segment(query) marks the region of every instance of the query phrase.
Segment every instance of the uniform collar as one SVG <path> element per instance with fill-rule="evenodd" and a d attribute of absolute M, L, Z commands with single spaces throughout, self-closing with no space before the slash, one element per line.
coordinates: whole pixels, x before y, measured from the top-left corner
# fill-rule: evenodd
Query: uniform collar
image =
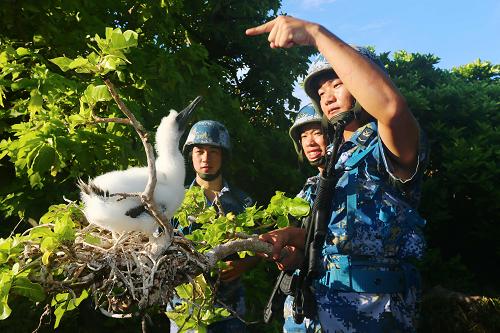
<path fill-rule="evenodd" d="M 222 188 L 219 193 L 221 195 L 227 192 L 230 192 L 230 187 L 227 181 L 223 178 L 222 181 Z M 194 178 L 189 188 L 191 188 L 194 186 L 199 186 L 197 187 L 201 186 L 196 182 L 196 178 Z"/>

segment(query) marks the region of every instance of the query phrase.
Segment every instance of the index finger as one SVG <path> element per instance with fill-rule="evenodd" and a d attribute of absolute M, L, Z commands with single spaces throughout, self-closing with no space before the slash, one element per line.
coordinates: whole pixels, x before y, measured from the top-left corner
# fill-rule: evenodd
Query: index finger
<path fill-rule="evenodd" d="M 247 29 L 245 33 L 249 36 L 253 36 L 271 32 L 272 28 L 274 27 L 275 21 L 277 19 L 272 19 L 274 20 L 265 23 L 259 26 Z"/>

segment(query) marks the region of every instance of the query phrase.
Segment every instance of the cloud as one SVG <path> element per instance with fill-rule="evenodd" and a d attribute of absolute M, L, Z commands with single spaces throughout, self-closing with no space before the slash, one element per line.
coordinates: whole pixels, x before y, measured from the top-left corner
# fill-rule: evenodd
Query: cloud
<path fill-rule="evenodd" d="M 365 24 L 356 24 L 350 23 L 346 24 L 342 24 L 336 27 L 337 32 L 338 31 L 346 31 L 358 33 L 377 32 L 381 31 L 382 30 L 387 30 L 387 26 L 388 27 L 393 23 L 389 21 L 374 21 L 372 22 L 365 22 Z"/>
<path fill-rule="evenodd" d="M 338 0 L 301 0 L 301 6 L 304 8 L 318 8 L 323 6 L 324 5 L 333 3 L 337 1 Z"/>
<path fill-rule="evenodd" d="M 358 26 L 356 30 L 360 32 L 379 30 L 380 30 L 384 28 L 389 25 L 390 22 L 386 21 L 380 21 L 376 22 L 368 22 L 367 24 L 360 26 Z"/>

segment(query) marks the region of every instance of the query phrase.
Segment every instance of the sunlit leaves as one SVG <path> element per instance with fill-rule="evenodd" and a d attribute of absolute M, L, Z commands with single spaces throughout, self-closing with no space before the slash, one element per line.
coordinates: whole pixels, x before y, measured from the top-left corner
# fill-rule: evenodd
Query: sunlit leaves
<path fill-rule="evenodd" d="M 12 282 L 12 275 L 8 272 L 4 272 L 0 271 L 0 320 L 3 320 L 9 317 L 11 313 L 11 310 L 8 304 L 8 298 L 10 289 Z"/>
<path fill-rule="evenodd" d="M 63 71 L 74 70 L 78 73 L 99 74 L 103 75 L 116 70 L 127 63 L 130 63 L 125 55 L 130 49 L 138 45 L 138 34 L 134 31 L 128 30 L 122 33 L 121 29 L 106 28 L 104 40 L 96 34 L 93 39 L 97 44 L 99 50 L 98 54 L 94 52 L 85 57 L 79 56 L 74 59 L 63 57 L 52 58 L 50 61 L 57 65 Z"/>
<path fill-rule="evenodd" d="M 290 225 L 289 216 L 300 218 L 306 216 L 309 212 L 309 205 L 305 200 L 298 198 L 287 198 L 283 192 L 277 192 L 271 199 L 270 203 L 266 208 L 254 206 L 245 208 L 245 211 L 237 215 L 232 213 L 218 216 L 214 207 L 206 207 L 205 199 L 202 187 L 194 186 L 187 191 L 183 202 L 175 217 L 182 227 L 189 229 L 188 225 L 195 222 L 199 227 L 190 234 L 187 237 L 200 244 L 199 250 L 206 250 L 222 243 L 234 237 L 238 232 L 253 234 L 257 228 L 284 227 Z"/>
<path fill-rule="evenodd" d="M 248 207 L 241 214 L 230 213 L 218 216 L 213 206 L 207 206 L 202 187 L 194 186 L 187 191 L 183 202 L 175 217 L 186 233 L 193 228 L 192 232 L 185 236 L 195 242 L 197 250 L 203 252 L 237 237 L 237 233 L 253 234 L 258 230 L 269 228 L 281 227 L 289 225 L 289 216 L 296 218 L 306 216 L 309 212 L 309 205 L 305 200 L 298 198 L 287 198 L 283 192 L 277 192 L 266 208 L 254 206 Z M 211 306 L 211 292 L 201 275 L 194 283 L 180 286 L 176 289 L 180 298 L 196 303 L 195 307 L 184 302 L 176 307 L 174 312 L 169 312 L 168 316 L 180 326 L 184 325 L 184 328 L 197 327 L 202 324 L 207 325 L 214 321 L 219 319 L 221 315 L 228 316 L 227 310 Z M 244 257 L 250 253 L 243 251 L 239 257 Z"/>
<path fill-rule="evenodd" d="M 56 320 L 54 324 L 54 328 L 58 327 L 61 319 L 65 312 L 75 310 L 81 302 L 88 297 L 88 292 L 85 290 L 83 290 L 80 296 L 76 298 L 72 297 L 71 293 L 64 293 L 58 294 L 52 299 L 51 304 L 55 308 L 54 313 L 56 317 Z"/>
<path fill-rule="evenodd" d="M 452 72 L 458 74 L 464 78 L 469 81 L 486 81 L 484 82 L 493 81 L 500 81 L 500 64 L 493 64 L 488 61 L 482 61 L 478 59 L 472 63 L 467 64 L 457 67 L 453 68 Z"/>
<path fill-rule="evenodd" d="M 9 294 L 16 294 L 28 298 L 34 302 L 42 302 L 45 298 L 45 293 L 42 287 L 38 284 L 33 282 L 27 277 L 30 270 L 22 268 L 20 264 L 16 262 L 10 265 L 9 261 L 13 259 L 12 254 L 19 251 L 19 245 L 23 246 L 20 240 L 25 241 L 28 239 L 26 237 L 15 236 L 6 240 L 0 239 L 0 252 L 2 255 L 2 260 L 0 263 L 0 320 L 4 320 L 10 316 L 11 310 L 8 304 Z M 5 254 L 8 251 L 11 255 L 6 258 Z M 7 262 L 9 265 L 5 265 Z"/>
<path fill-rule="evenodd" d="M 191 301 L 196 306 L 189 306 L 185 301 L 176 306 L 172 311 L 167 311 L 167 316 L 176 323 L 177 327 L 183 327 L 183 330 L 186 330 L 196 328 L 198 332 L 203 332 L 206 328 L 206 326 L 214 322 L 230 315 L 230 313 L 227 309 L 219 307 L 215 307 L 213 303 L 214 302 L 212 290 L 202 274 L 194 279 L 192 283 L 181 285 L 175 288 L 178 295 L 182 299 Z"/>
<path fill-rule="evenodd" d="M 51 206 L 49 210 L 40 220 L 41 225 L 31 229 L 27 235 L 14 235 L 5 239 L 0 239 L 0 320 L 7 318 L 11 312 L 8 302 L 9 294 L 16 294 L 27 298 L 34 302 L 41 302 L 45 300 L 46 295 L 41 285 L 32 281 L 30 274 L 39 274 L 41 269 L 40 261 L 45 266 L 49 265 L 51 256 L 61 246 L 73 242 L 75 238 L 75 219 L 79 218 L 81 214 L 79 208 L 72 204 Z M 56 312 L 60 314 L 57 320 L 58 323 L 64 311 L 74 309 L 87 295 L 85 290 L 78 299 L 72 300 L 66 295 L 56 296 L 57 304 Z M 38 246 L 42 254 L 41 258 L 28 258 L 20 259 L 27 243 Z M 51 276 L 56 277 L 59 273 L 53 271 Z"/>
<path fill-rule="evenodd" d="M 0 265 L 11 262 L 16 259 L 17 255 L 22 252 L 24 248 L 23 241 L 25 241 L 24 237 L 16 235 L 16 236 L 9 237 L 5 239 L 0 238 Z"/>
<path fill-rule="evenodd" d="M 42 302 L 45 298 L 45 293 L 41 285 L 34 283 L 27 278 L 28 277 L 20 276 L 15 278 L 13 283 L 11 286 L 11 292 L 28 298 L 34 302 Z"/>
<path fill-rule="evenodd" d="M 112 97 L 105 85 L 96 85 L 90 84 L 85 91 L 83 95 L 80 99 L 81 105 L 81 114 L 84 113 L 88 105 L 88 109 L 92 110 L 95 106 L 97 102 L 101 102 L 108 101 L 112 99 Z"/>

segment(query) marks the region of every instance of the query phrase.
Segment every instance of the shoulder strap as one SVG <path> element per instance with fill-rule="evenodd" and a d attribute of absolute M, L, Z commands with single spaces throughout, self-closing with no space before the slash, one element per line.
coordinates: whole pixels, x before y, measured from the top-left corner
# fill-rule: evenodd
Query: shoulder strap
<path fill-rule="evenodd" d="M 359 163 L 371 153 L 377 146 L 377 135 L 375 123 L 369 123 L 362 131 L 357 133 L 351 140 L 357 144 L 357 148 L 353 154 L 349 157 L 345 163 L 345 167 L 348 173 L 348 184 L 346 189 L 347 193 L 346 210 L 347 225 L 348 231 L 354 222 L 357 208 L 357 186 L 356 186 L 359 168 L 358 167 Z"/>
<path fill-rule="evenodd" d="M 354 134 L 350 141 L 354 142 L 357 146 L 357 149 L 355 151 L 348 159 L 345 163 L 345 167 L 349 170 L 353 169 L 361 161 L 376 147 L 377 139 L 376 125 L 374 122 L 367 124 L 363 130 Z"/>

